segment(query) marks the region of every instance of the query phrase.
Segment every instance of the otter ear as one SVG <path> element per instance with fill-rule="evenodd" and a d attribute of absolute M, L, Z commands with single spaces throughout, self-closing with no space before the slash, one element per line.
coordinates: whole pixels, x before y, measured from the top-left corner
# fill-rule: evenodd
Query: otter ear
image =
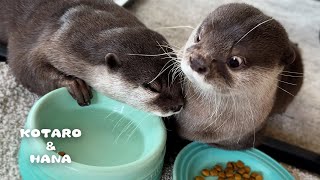
<path fill-rule="evenodd" d="M 111 70 L 115 70 L 119 68 L 121 66 L 121 62 L 116 54 L 113 53 L 109 53 L 105 56 L 105 60 L 107 65 Z"/>
<path fill-rule="evenodd" d="M 295 49 L 294 48 L 292 44 L 291 44 L 284 54 L 283 53 L 282 59 L 281 59 L 284 64 L 287 65 L 291 64 L 295 61 L 296 57 Z"/>

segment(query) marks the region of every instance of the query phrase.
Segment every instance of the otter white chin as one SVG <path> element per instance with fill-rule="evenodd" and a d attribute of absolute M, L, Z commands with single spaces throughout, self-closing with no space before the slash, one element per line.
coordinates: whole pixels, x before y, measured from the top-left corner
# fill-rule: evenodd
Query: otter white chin
<path fill-rule="evenodd" d="M 0 43 L 8 45 L 8 63 L 17 80 L 32 92 L 43 95 L 57 88 L 66 87 L 75 100 L 82 106 L 89 105 L 92 97 L 91 87 L 98 91 L 115 99 L 160 116 L 168 116 L 179 112 L 183 104 L 182 90 L 178 81 L 171 82 L 168 78 L 171 68 L 158 75 L 164 66 L 168 67 L 172 64 L 166 56 L 161 56 L 166 50 L 160 46 L 169 44 L 164 37 L 158 33 L 149 29 L 128 11 L 109 0 L 100 1 L 84 0 L 57 0 L 53 1 L 41 0 L 0 0 Z"/>
<path fill-rule="evenodd" d="M 266 15 L 256 8 L 246 4 L 233 3 L 221 6 L 208 15 L 202 23 L 194 30 L 185 46 L 181 58 L 181 68 L 186 77 L 185 87 L 186 103 L 181 113 L 177 115 L 177 131 L 179 135 L 186 139 L 194 141 L 201 141 L 219 147 L 229 149 L 240 149 L 252 147 L 259 144 L 260 138 L 268 118 L 273 114 L 283 112 L 298 92 L 302 84 L 303 66 L 299 51 L 295 45 L 291 43 L 283 26 L 276 20 Z"/>

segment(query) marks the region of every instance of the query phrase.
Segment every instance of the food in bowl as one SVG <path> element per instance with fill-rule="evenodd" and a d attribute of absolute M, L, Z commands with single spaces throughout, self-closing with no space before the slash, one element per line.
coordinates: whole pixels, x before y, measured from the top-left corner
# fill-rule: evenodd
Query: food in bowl
<path fill-rule="evenodd" d="M 240 159 L 236 162 L 229 161 L 226 165 L 224 169 L 221 165 L 217 164 L 211 169 L 204 169 L 201 171 L 201 175 L 195 177 L 194 179 L 197 180 L 205 180 L 205 177 L 214 176 L 218 176 L 218 180 L 226 180 L 224 179 L 231 180 L 263 180 L 263 176 L 260 174 L 256 172 L 251 172 L 251 168 L 250 167 L 245 165 Z"/>

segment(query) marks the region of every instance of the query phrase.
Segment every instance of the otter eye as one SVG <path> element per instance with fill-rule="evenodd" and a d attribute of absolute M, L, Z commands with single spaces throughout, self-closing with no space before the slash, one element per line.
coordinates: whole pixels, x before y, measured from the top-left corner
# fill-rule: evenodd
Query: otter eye
<path fill-rule="evenodd" d="M 195 43 L 200 42 L 201 39 L 200 32 L 196 37 L 195 42 L 197 42 Z"/>
<path fill-rule="evenodd" d="M 156 93 L 160 93 L 161 89 L 161 88 L 160 84 L 156 83 L 152 82 L 154 83 L 143 83 L 142 86 L 146 89 Z"/>
<path fill-rule="evenodd" d="M 236 56 L 234 56 L 230 58 L 227 63 L 230 68 L 238 68 L 244 64 L 244 59 L 240 57 Z"/>

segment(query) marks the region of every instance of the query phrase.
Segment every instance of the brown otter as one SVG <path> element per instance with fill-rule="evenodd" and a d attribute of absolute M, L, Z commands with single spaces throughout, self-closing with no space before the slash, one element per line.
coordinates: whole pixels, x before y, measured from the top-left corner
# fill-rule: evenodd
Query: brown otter
<path fill-rule="evenodd" d="M 8 44 L 8 62 L 17 80 L 32 92 L 42 95 L 59 87 L 66 87 L 80 105 L 88 105 L 92 96 L 90 86 L 107 95 L 141 109 L 152 112 L 160 116 L 168 116 L 178 112 L 182 108 L 183 100 L 181 88 L 177 80 L 173 82 L 168 79 L 170 68 L 158 75 L 161 70 L 172 65 L 160 46 L 168 43 L 163 36 L 149 29 L 129 12 L 111 1 L 103 0 L 92 1 L 88 0 L 57 0 L 53 1 L 39 0 L 1 0 L 0 33 L 0 42 Z"/>
<path fill-rule="evenodd" d="M 303 65 L 299 50 L 291 43 L 285 30 L 279 22 L 264 14 L 258 9 L 246 4 L 233 3 L 221 6 L 212 12 L 193 32 L 185 46 L 181 59 L 181 68 L 187 79 L 185 83 L 186 93 L 186 105 L 177 117 L 177 130 L 179 135 L 188 140 L 201 141 L 219 147 L 229 149 L 238 149 L 247 148 L 257 145 L 267 120 L 270 115 L 283 112 L 298 92 L 302 84 Z"/>

